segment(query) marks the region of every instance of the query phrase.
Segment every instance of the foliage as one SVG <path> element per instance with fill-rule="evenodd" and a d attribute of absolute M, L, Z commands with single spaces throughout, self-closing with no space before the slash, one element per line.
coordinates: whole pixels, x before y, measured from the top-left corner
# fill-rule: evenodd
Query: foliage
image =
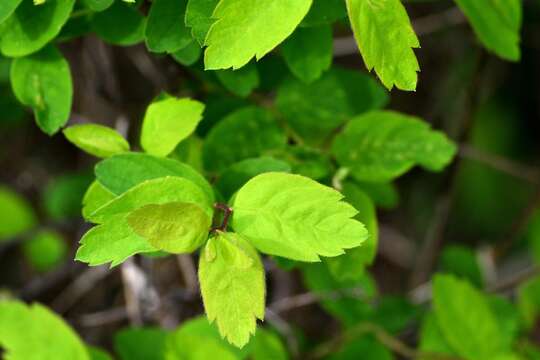
<path fill-rule="evenodd" d="M 497 262 L 510 250 L 485 239 L 492 251 L 487 255 L 476 239 L 458 237 L 473 226 L 491 237 L 510 223 L 511 212 L 523 207 L 526 218 L 515 222 L 511 250 L 529 247 L 537 264 L 540 258 L 540 222 L 536 202 L 524 207 L 533 190 L 489 173 L 499 170 L 538 186 L 538 171 L 499 159 L 508 150 L 504 141 L 510 133 L 504 106 L 484 101 L 492 82 L 473 78 L 473 74 L 500 69 L 465 41 L 459 43 L 470 55 L 452 66 L 452 74 L 433 74 L 420 46 L 421 33 L 466 20 L 484 49 L 503 60 L 518 62 L 525 54 L 520 35 L 528 17 L 520 0 L 458 0 L 440 16 L 416 20 L 420 7 L 447 9 L 433 0 L 0 0 L 0 129 L 9 136 L 31 111 L 38 130 L 21 136 L 30 143 L 45 133 L 48 146 L 38 142 L 17 176 L 6 170 L 0 176 L 8 185 L 0 185 L 0 255 L 18 253 L 2 265 L 29 283 L 18 292 L 0 290 L 0 354 L 8 360 L 58 359 L 101 360 L 267 359 L 309 358 L 386 360 L 395 358 L 488 360 L 537 359 L 540 349 L 531 341 L 540 317 L 540 278 L 517 279 L 515 297 L 501 297 L 490 264 Z M 425 111 L 417 110 L 416 94 L 398 91 L 432 92 L 424 87 L 433 76 L 444 95 Z M 114 336 L 85 333 L 97 319 L 106 323 L 116 316 L 130 321 L 130 327 L 111 327 Z M 290 324 L 287 310 L 308 307 L 312 333 Z M 81 317 L 72 307 L 83 300 L 82 311 L 94 311 L 101 302 L 112 309 Z M 335 55 L 352 45 L 361 55 L 338 60 Z M 494 169 L 457 162 L 468 155 L 474 160 L 482 159 Z M 13 155 L 0 153 L 0 158 L 20 162 L 19 146 L 8 146 Z M 405 285 L 403 269 L 424 282 Z M 58 297 L 42 289 L 61 288 L 68 281 L 74 281 Z M 96 86 L 96 96 L 85 99 L 84 88 Z M 426 49 L 445 38 L 447 31 L 434 41 L 421 41 Z M 406 227 L 404 234 L 389 229 L 389 222 Z M 62 164 L 76 160 L 79 165 L 64 173 Z M 385 250 L 396 267 L 377 257 Z M 457 234 L 455 242 L 441 246 L 443 239 Z M 367 72 L 353 68 L 362 58 Z M 455 218 L 451 212 L 454 199 L 460 211 Z M 382 277 L 401 294 L 388 291 Z M 118 279 L 102 278 L 119 271 Z M 45 158 L 49 143 L 54 155 Z M 411 244 L 408 237 L 426 239 Z M 91 109 L 80 111 L 87 100 Z"/>

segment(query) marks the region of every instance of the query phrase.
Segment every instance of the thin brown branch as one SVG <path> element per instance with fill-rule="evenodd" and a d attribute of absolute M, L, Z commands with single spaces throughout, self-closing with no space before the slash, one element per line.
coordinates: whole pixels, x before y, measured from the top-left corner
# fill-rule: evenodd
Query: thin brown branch
<path fill-rule="evenodd" d="M 494 169 L 510 175 L 516 178 L 521 179 L 534 184 L 540 184 L 540 169 L 516 162 L 502 156 L 486 152 L 467 144 L 461 144 L 459 154 L 463 158 L 475 161 L 488 166 Z"/>

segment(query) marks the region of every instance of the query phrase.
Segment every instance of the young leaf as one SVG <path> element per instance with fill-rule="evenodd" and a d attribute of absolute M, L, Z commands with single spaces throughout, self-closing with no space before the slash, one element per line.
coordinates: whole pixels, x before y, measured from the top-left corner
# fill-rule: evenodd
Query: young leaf
<path fill-rule="evenodd" d="M 128 224 L 126 218 L 127 213 L 109 217 L 105 223 L 94 227 L 84 234 L 80 241 L 80 245 L 77 251 L 75 259 L 93 266 L 111 263 L 111 267 L 117 266 L 133 255 L 140 253 L 145 253 L 157 251 L 147 240 L 135 234 Z"/>
<path fill-rule="evenodd" d="M 146 18 L 135 8 L 122 1 L 115 1 L 113 5 L 106 10 L 95 14 L 92 23 L 92 28 L 95 33 L 106 42 L 115 45 L 127 46 L 134 45 L 143 41 Z"/>
<path fill-rule="evenodd" d="M 430 171 L 440 171 L 452 160 L 456 152 L 456 147 L 443 133 L 431 130 L 428 124 L 415 117 L 389 111 L 373 111 L 355 118 L 348 124 L 342 133 L 335 137 L 333 144 L 332 151 L 341 165 L 350 169 L 352 175 L 358 180 L 381 182 L 389 181 L 403 174 L 417 164 Z"/>
<path fill-rule="evenodd" d="M 74 331 L 58 316 L 40 304 L 33 304 L 28 306 L 21 302 L 15 301 L 0 301 L 0 347 L 5 350 L 5 359 L 14 360 L 32 360 L 67 359 L 90 360 L 86 347 Z"/>
<path fill-rule="evenodd" d="M 115 130 L 105 126 L 97 124 L 82 124 L 80 125 L 74 125 L 64 129 L 63 133 L 69 141 L 81 149 L 90 154 L 100 158 L 106 158 L 121 153 L 129 151 L 129 143 Z"/>
<path fill-rule="evenodd" d="M 67 21 L 75 3 L 75 0 L 56 0 L 54 1 L 49 1 L 39 6 L 35 6 L 32 1 L 22 1 L 10 17 L 0 24 L 0 52 L 4 55 L 10 57 L 19 57 L 31 54 L 41 49 L 59 34 L 62 27 Z"/>
<path fill-rule="evenodd" d="M 56 267 L 66 258 L 67 252 L 67 247 L 65 242 L 61 235 L 53 231 L 41 231 L 23 243 L 23 251 L 26 258 L 34 269 L 39 272 L 46 272 Z"/>
<path fill-rule="evenodd" d="M 9 239 L 30 230 L 37 225 L 37 218 L 30 204 L 23 198 L 8 188 L 0 185 L 0 241 Z"/>
<path fill-rule="evenodd" d="M 265 301 L 265 287 L 264 270 L 260 259 L 256 251 L 244 238 L 237 234 L 221 232 L 209 240 L 200 257 L 199 270 L 199 277 L 204 306 L 208 317 L 211 322 L 216 321 L 221 336 L 226 338 L 231 343 L 241 348 L 249 341 L 250 335 L 254 334 L 256 329 L 256 319 L 264 319 Z"/>
<path fill-rule="evenodd" d="M 212 188 L 203 176 L 191 167 L 176 160 L 162 158 L 140 153 L 126 153 L 111 157 L 102 161 L 96 165 L 95 170 L 96 178 L 103 186 L 114 194 L 119 195 L 123 193 L 142 182 L 167 176 L 172 176 L 181 177 L 191 181 L 201 188 L 208 198 L 210 203 L 213 203 L 214 196 Z"/>
<path fill-rule="evenodd" d="M 388 93 L 375 80 L 363 73 L 339 68 L 333 68 L 316 81 L 309 85 L 293 79 L 284 82 L 278 89 L 276 102 L 278 108 L 294 131 L 310 144 L 318 144 L 326 140 L 341 125 L 355 115 L 384 107 L 388 101 Z"/>
<path fill-rule="evenodd" d="M 491 0 L 455 0 L 460 9 L 463 11 L 469 20 L 477 36 L 487 49 L 492 51 L 502 58 L 511 61 L 518 61 L 520 58 L 520 32 L 522 17 L 522 2 L 518 0 L 495 1 Z"/>
<path fill-rule="evenodd" d="M 236 95 L 242 97 L 246 97 L 251 94 L 252 91 L 259 86 L 259 75 L 256 64 L 247 64 L 247 65 L 241 69 L 235 70 L 220 70 L 215 73 L 218 79 L 224 87 Z"/>
<path fill-rule="evenodd" d="M 173 202 L 160 205 L 152 204 L 146 205 L 133 211 L 129 214 L 127 219 L 130 226 L 135 233 L 147 239 L 149 243 L 157 249 L 166 251 L 170 253 L 188 253 L 193 251 L 202 245 L 207 238 L 209 233 L 212 220 L 199 206 L 192 203 Z"/>
<path fill-rule="evenodd" d="M 45 133 L 51 135 L 58 131 L 68 120 L 71 111 L 72 99 L 72 80 L 69 65 L 60 52 L 54 46 L 48 46 L 39 52 L 27 57 L 15 59 L 12 64 L 10 77 L 13 90 L 18 100 L 23 104 L 32 108 L 38 125 Z"/>
<path fill-rule="evenodd" d="M 219 0 L 188 0 L 187 8 L 186 9 L 185 22 L 186 26 L 192 28 L 192 36 L 199 43 L 201 47 L 204 45 L 207 34 L 211 26 L 215 20 L 212 17 L 214 10 L 219 2 Z"/>
<path fill-rule="evenodd" d="M 0 24 L 6 20 L 16 9 L 22 1 L 23 0 L 3 0 L 0 4 Z"/>
<path fill-rule="evenodd" d="M 233 229 L 237 232 L 246 237 L 262 252 L 295 260 L 312 262 L 320 261 L 319 256 L 333 257 L 343 254 L 343 250 L 359 246 L 366 240 L 368 235 L 364 225 L 352 218 L 358 213 L 352 206 L 342 201 L 343 195 L 333 189 L 301 176 L 275 172 L 258 175 L 243 186 L 238 192 L 234 201 Z"/>
<path fill-rule="evenodd" d="M 286 142 L 286 136 L 269 111 L 255 107 L 247 107 L 236 111 L 228 116 L 213 127 L 207 136 L 203 146 L 203 159 L 205 167 L 208 171 L 219 172 L 225 169 L 229 166 L 239 161 L 249 158 L 260 156 L 273 150 L 285 148 Z"/>
<path fill-rule="evenodd" d="M 160 53 L 166 52 L 171 53 L 183 48 L 191 42 L 192 38 L 188 28 L 185 26 L 184 21 L 187 0 L 154 0 L 150 8 L 145 29 L 146 45 L 149 50 L 153 52 Z"/>
<path fill-rule="evenodd" d="M 205 68 L 209 70 L 226 69 L 230 68 L 237 69 L 245 65 L 254 57 L 259 60 L 283 41 L 291 34 L 307 13 L 313 0 L 221 0 L 212 15 L 216 20 L 210 29 L 205 41 L 207 48 L 205 52 Z"/>
<path fill-rule="evenodd" d="M 384 85 L 390 90 L 394 86 L 403 90 L 415 90 L 417 82 L 417 73 L 420 69 L 413 48 L 420 47 L 418 39 L 412 27 L 407 13 L 400 0 L 381 0 L 377 1 L 359 0 L 346 0 L 349 17 L 357 43 L 365 63 L 370 72 L 373 68 Z"/>
<path fill-rule="evenodd" d="M 203 103 L 187 98 L 179 99 L 171 97 L 166 98 L 155 101 L 147 109 L 143 122 L 141 138 L 141 145 L 144 150 L 149 153 L 156 156 L 166 156 L 172 152 L 179 143 L 193 133 L 193 132 L 202 118 L 204 107 Z"/>
<path fill-rule="evenodd" d="M 88 219 L 92 213 L 96 211 L 99 208 L 115 198 L 116 196 L 102 185 L 96 179 L 87 189 L 82 201 L 83 208 L 82 210 L 82 214 L 85 219 Z"/>
<path fill-rule="evenodd" d="M 333 47 L 332 28 L 328 25 L 315 27 L 299 28 L 282 44 L 282 50 L 284 58 L 289 68 L 294 75 L 305 83 L 310 83 L 318 79 L 331 66 L 333 57 Z"/>
<path fill-rule="evenodd" d="M 438 326 L 449 345 L 462 357 L 475 360 L 494 358 L 496 354 L 505 353 L 506 349 L 498 323 L 486 300 L 481 293 L 468 283 L 460 280 L 450 275 L 436 275 L 433 284 L 433 291 L 434 311 Z M 487 343 L 485 339 L 491 339 Z"/>
<path fill-rule="evenodd" d="M 195 204 L 201 207 L 204 212 L 211 218 L 213 214 L 213 205 L 201 188 L 191 181 L 180 177 L 164 177 L 142 182 L 99 208 L 89 216 L 89 220 L 95 223 L 101 223 L 106 222 L 108 218 L 120 214 L 126 214 L 146 205 L 153 204 L 163 204 L 171 202 L 185 202 Z"/>
<path fill-rule="evenodd" d="M 165 360 L 204 360 L 208 359 L 231 360 L 240 360 L 246 358 L 244 352 L 234 347 L 222 339 L 215 326 L 211 325 L 206 317 L 202 316 L 184 322 L 176 331 L 167 336 L 165 351 Z"/>

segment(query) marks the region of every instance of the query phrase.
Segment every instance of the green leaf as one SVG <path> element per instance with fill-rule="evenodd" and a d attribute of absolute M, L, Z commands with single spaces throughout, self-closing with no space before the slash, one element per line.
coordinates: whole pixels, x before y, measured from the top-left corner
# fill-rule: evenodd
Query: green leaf
<path fill-rule="evenodd" d="M 88 353 L 91 360 L 113 360 L 112 356 L 103 350 L 99 348 L 90 346 L 87 346 Z"/>
<path fill-rule="evenodd" d="M 385 209 L 393 209 L 398 205 L 399 201 L 399 195 L 398 191 L 396 187 L 393 183 L 389 182 L 368 182 L 356 181 L 355 184 L 372 199 L 376 206 Z"/>
<path fill-rule="evenodd" d="M 377 1 L 355 0 L 346 0 L 349 17 L 357 43 L 365 63 L 369 71 L 374 69 L 383 84 L 390 90 L 395 86 L 402 90 L 415 90 L 417 82 L 417 73 L 420 69 L 418 62 L 413 50 L 420 47 L 418 39 L 412 27 L 407 13 L 400 0 L 381 0 Z"/>
<path fill-rule="evenodd" d="M 15 11 L 4 22 L 0 24 L 0 52 L 4 55 L 10 57 L 19 57 L 28 55 L 41 49 L 59 34 L 62 27 L 67 21 L 75 3 L 75 0 L 53 0 L 39 6 L 35 6 L 32 1 L 22 1 Z"/>
<path fill-rule="evenodd" d="M 157 250 L 149 244 L 147 240 L 134 233 L 129 226 L 126 219 L 126 213 L 109 217 L 106 222 L 91 229 L 84 235 L 80 241 L 80 245 L 77 251 L 75 259 L 81 262 L 87 263 L 91 266 L 95 266 L 110 263 L 112 267 L 119 265 L 128 258 L 136 254 L 141 253 L 155 252 Z"/>
<path fill-rule="evenodd" d="M 185 11 L 188 0 L 154 0 L 152 4 L 149 12 L 145 30 L 146 44 L 147 48 L 153 52 L 160 53 L 164 52 L 171 53 L 183 48 L 191 42 L 192 38 L 189 30 L 184 23 Z"/>
<path fill-rule="evenodd" d="M 206 241 L 213 220 L 197 205 L 190 203 L 173 202 L 159 205 L 153 204 L 146 205 L 131 212 L 127 219 L 130 226 L 135 233 L 147 239 L 149 243 L 157 249 L 166 251 L 172 253 L 188 253 L 192 252 L 202 245 Z"/>
<path fill-rule="evenodd" d="M 9 239 L 32 229 L 37 225 L 37 218 L 30 204 L 22 197 L 8 188 L 0 185 L 0 241 Z"/>
<path fill-rule="evenodd" d="M 517 62 L 520 58 L 520 31 L 522 20 L 522 2 L 519 0 L 455 0 L 460 9 L 462 10 L 470 22 L 477 36 L 485 47 L 504 59 Z"/>
<path fill-rule="evenodd" d="M 205 52 L 205 66 L 207 70 L 226 69 L 230 68 L 237 69 L 245 65 L 254 57 L 259 60 L 283 41 L 291 34 L 307 13 L 313 0 L 221 0 L 214 11 L 213 16 L 216 20 L 210 29 L 205 41 L 207 48 Z"/>
<path fill-rule="evenodd" d="M 40 304 L 33 304 L 28 306 L 21 302 L 15 301 L 0 301 L 0 345 L 5 351 L 5 359 L 14 360 L 57 360 L 62 358 L 69 359 L 86 360 L 90 359 L 86 348 L 83 343 L 73 330 L 58 316 Z"/>
<path fill-rule="evenodd" d="M 198 205 L 211 219 L 213 214 L 213 203 L 208 198 L 201 188 L 191 181 L 180 177 L 164 177 L 142 182 L 99 208 L 89 216 L 89 220 L 95 223 L 102 223 L 107 221 L 107 218 L 121 214 L 126 214 L 146 205 L 153 204 L 163 204 L 173 202 L 185 202 Z"/>
<path fill-rule="evenodd" d="M 257 175 L 268 172 L 291 172 L 291 167 L 286 162 L 269 157 L 261 157 L 257 158 L 247 159 L 234 164 L 223 172 L 216 183 L 215 186 L 225 198 L 229 198 L 248 181 Z"/>
<path fill-rule="evenodd" d="M 276 333 L 262 328 L 258 328 L 257 332 L 249 344 L 249 351 L 250 355 L 253 360 L 288 360 L 289 356 L 282 341 Z"/>
<path fill-rule="evenodd" d="M 116 333 L 114 337 L 114 346 L 115 350 L 119 355 L 121 360 L 165 360 L 164 354 L 166 341 L 168 334 L 166 331 L 156 328 L 126 328 Z"/>
<path fill-rule="evenodd" d="M 519 311 L 523 320 L 524 326 L 527 329 L 532 329 L 536 323 L 540 313 L 540 277 L 536 277 L 525 282 L 519 286 L 518 291 L 517 302 Z"/>
<path fill-rule="evenodd" d="M 456 152 L 456 147 L 443 133 L 431 130 L 429 124 L 415 117 L 389 111 L 374 111 L 355 118 L 348 124 L 342 133 L 335 137 L 332 150 L 341 166 L 349 168 L 354 178 L 361 181 L 367 181 L 384 182 L 389 181 L 403 174 L 417 164 L 430 171 L 440 171 L 451 162 Z"/>
<path fill-rule="evenodd" d="M 339 280 L 349 280 L 353 281 L 363 276 L 366 266 L 371 265 L 376 255 L 378 242 L 378 227 L 375 206 L 369 197 L 360 189 L 352 183 L 346 183 L 343 187 L 343 193 L 347 202 L 354 206 L 358 211 L 355 219 L 365 224 L 368 234 L 367 239 L 363 246 L 347 250 L 344 255 L 337 257 L 325 259 L 332 274 Z"/>
<path fill-rule="evenodd" d="M 99 208 L 115 198 L 116 196 L 97 181 L 93 181 L 86 191 L 83 198 L 82 203 L 83 207 L 82 214 L 85 219 L 88 219 L 92 213 L 96 211 Z"/>
<path fill-rule="evenodd" d="M 33 268 L 39 272 L 45 272 L 54 268 L 60 264 L 65 260 L 67 253 L 67 246 L 61 235 L 53 231 L 41 231 L 23 243 L 23 251 L 25 256 Z"/>
<path fill-rule="evenodd" d="M 491 359 L 496 355 L 506 352 L 505 343 L 495 316 L 483 295 L 466 281 L 462 281 L 451 275 L 436 275 L 433 282 L 433 296 L 435 317 L 442 334 L 450 346 L 462 357 L 473 360 Z"/>
<path fill-rule="evenodd" d="M 96 179 L 107 189 L 116 195 L 120 195 L 143 181 L 155 179 L 167 176 L 172 176 L 181 177 L 191 181 L 197 185 L 204 191 L 210 202 L 214 200 L 213 190 L 204 177 L 191 167 L 176 160 L 160 158 L 145 154 L 137 153 L 127 153 L 114 156 L 104 160 L 97 164 L 95 168 Z"/>
<path fill-rule="evenodd" d="M 91 177 L 89 173 L 69 173 L 58 177 L 49 182 L 42 193 L 43 195 L 43 207 L 46 213 L 51 219 L 58 220 L 79 217 L 81 210 L 81 204 L 85 191 L 92 181 Z"/>
<path fill-rule="evenodd" d="M 328 24 L 332 24 L 334 22 L 347 16 L 347 12 L 344 0 L 313 0 L 313 4 L 310 9 L 308 13 L 301 23 L 301 26 L 319 26 Z"/>
<path fill-rule="evenodd" d="M 144 150 L 149 153 L 156 156 L 166 156 L 172 152 L 179 143 L 193 133 L 201 119 L 204 108 L 203 104 L 197 101 L 186 98 L 179 99 L 171 97 L 167 97 L 153 102 L 147 109 L 143 122 L 141 137 L 141 145 Z"/>
<path fill-rule="evenodd" d="M 347 327 L 357 325 L 360 321 L 365 321 L 373 315 L 374 311 L 372 303 L 377 293 L 376 283 L 366 271 L 361 278 L 354 281 L 340 281 L 333 276 L 325 263 L 305 264 L 302 269 L 305 286 L 312 292 L 323 295 L 323 299 L 319 302 L 323 309 L 335 317 Z M 338 294 L 338 296 L 324 298 L 324 294 Z"/>
<path fill-rule="evenodd" d="M 201 316 L 184 322 L 176 331 L 168 336 L 166 344 L 165 356 L 166 360 L 206 360 L 210 359 L 229 360 L 240 360 L 246 357 L 239 354 L 239 350 L 233 347 L 221 338 L 216 328 L 210 324 L 206 318 Z"/>
<path fill-rule="evenodd" d="M 392 354 L 389 350 L 373 337 L 365 336 L 358 339 L 354 339 L 347 343 L 338 351 L 329 356 L 327 360 L 354 360 L 359 358 L 373 360 L 393 360 L 394 358 Z"/>
<path fill-rule="evenodd" d="M 443 354 L 453 356 L 457 355 L 448 344 L 443 335 L 438 325 L 434 314 L 431 312 L 425 315 L 421 325 L 420 336 L 420 343 L 419 347 L 421 351 L 439 354 Z"/>
<path fill-rule="evenodd" d="M 289 68 L 294 75 L 305 83 L 310 83 L 321 77 L 322 73 L 329 69 L 332 63 L 333 55 L 333 45 L 332 28 L 328 25 L 305 28 L 299 28 L 282 44 L 282 50 L 284 58 Z"/>
<path fill-rule="evenodd" d="M 37 124 L 45 133 L 51 135 L 58 131 L 68 120 L 70 115 L 72 102 L 72 82 L 69 65 L 60 52 L 54 46 L 48 46 L 38 53 L 22 58 L 15 59 L 12 64 L 10 77 L 13 90 L 18 100 L 23 104 L 33 109 Z"/>
<path fill-rule="evenodd" d="M 196 63 L 199 59 L 201 55 L 202 51 L 196 41 L 191 41 L 187 46 L 171 54 L 174 60 L 180 64 L 186 66 L 190 66 Z"/>
<path fill-rule="evenodd" d="M 308 85 L 293 79 L 286 81 L 279 87 L 276 102 L 278 109 L 284 116 L 291 128 L 309 144 L 319 144 L 327 139 L 345 122 L 355 115 L 368 111 L 384 107 L 388 101 L 388 94 L 381 86 L 368 76 L 357 71 L 352 71 L 339 68 L 333 68 L 316 81 Z"/>
<path fill-rule="evenodd" d="M 471 249 L 463 246 L 455 245 L 449 245 L 443 249 L 440 259 L 440 263 L 439 267 L 441 272 L 449 273 L 466 279 L 476 286 L 481 288 L 483 285 L 483 278 L 478 260 L 477 260 L 476 255 Z"/>
<path fill-rule="evenodd" d="M 200 257 L 199 270 L 199 278 L 204 305 L 209 320 L 216 323 L 222 337 L 226 338 L 229 342 L 241 348 L 248 343 L 250 336 L 256 332 L 256 319 L 264 319 L 265 301 L 265 281 L 262 263 L 255 249 L 244 238 L 237 234 L 219 232 L 216 237 L 211 238 L 208 242 Z"/>
<path fill-rule="evenodd" d="M 251 94 L 252 91 L 259 86 L 259 74 L 255 64 L 251 63 L 240 69 L 236 70 L 224 70 L 216 71 L 215 73 L 218 79 L 225 88 L 234 94 L 241 97 L 246 97 Z"/>
<path fill-rule="evenodd" d="M 98 12 L 103 11 L 110 7 L 114 2 L 114 0 L 81 0 L 82 4 L 93 11 Z"/>
<path fill-rule="evenodd" d="M 237 162 L 248 158 L 257 157 L 269 153 L 273 150 L 285 148 L 286 142 L 286 137 L 283 131 L 278 126 L 273 116 L 269 111 L 255 107 L 247 107 L 236 111 L 225 118 L 212 128 L 205 140 L 203 147 L 203 159 L 205 167 L 208 171 L 215 172 L 219 172 L 224 170 L 229 166 Z"/>
<path fill-rule="evenodd" d="M 99 158 L 105 158 L 117 154 L 129 151 L 129 143 L 115 130 L 105 126 L 97 124 L 81 124 L 71 126 L 63 130 L 65 137 L 72 143 L 84 151 Z"/>
<path fill-rule="evenodd" d="M 22 1 L 23 0 L 3 0 L 0 4 L 0 24 L 10 17 L 10 16 L 16 9 Z"/>
<path fill-rule="evenodd" d="M 333 257 L 344 253 L 344 249 L 351 249 L 364 243 L 368 235 L 365 226 L 352 218 L 358 213 L 352 206 L 342 201 L 343 195 L 333 189 L 301 176 L 282 173 L 266 173 L 253 178 L 238 191 L 234 201 L 233 227 L 236 232 L 248 238 L 260 252 L 301 261 L 320 261 L 319 256 Z"/>
<path fill-rule="evenodd" d="M 143 41 L 146 18 L 134 7 L 129 5 L 122 1 L 115 1 L 113 5 L 106 10 L 95 14 L 93 19 L 92 26 L 93 31 L 101 38 L 105 41 L 114 45 L 127 46 L 134 45 Z"/>
<path fill-rule="evenodd" d="M 212 17 L 214 10 L 219 2 L 219 0 L 188 0 L 185 19 L 186 26 L 191 28 L 193 38 L 202 46 L 204 45 L 207 34 L 211 26 L 215 20 Z"/>

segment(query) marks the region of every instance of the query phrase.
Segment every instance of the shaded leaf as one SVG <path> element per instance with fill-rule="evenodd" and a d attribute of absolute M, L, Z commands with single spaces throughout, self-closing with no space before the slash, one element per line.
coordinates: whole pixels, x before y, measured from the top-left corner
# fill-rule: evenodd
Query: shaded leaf
<path fill-rule="evenodd" d="M 48 46 L 38 53 L 25 57 L 15 59 L 12 64 L 10 77 L 13 90 L 18 100 L 23 104 L 33 109 L 37 124 L 45 133 L 51 135 L 58 131 L 68 121 L 71 111 L 73 87 L 69 65 L 60 52 L 54 46 Z"/>
<path fill-rule="evenodd" d="M 358 180 L 381 182 L 389 181 L 403 174 L 417 164 L 428 170 L 439 171 L 449 164 L 456 152 L 456 147 L 443 133 L 431 130 L 428 124 L 415 117 L 389 111 L 374 111 L 355 118 L 348 124 L 342 133 L 335 137 L 332 150 L 341 166 L 349 168 L 353 177 Z"/>

